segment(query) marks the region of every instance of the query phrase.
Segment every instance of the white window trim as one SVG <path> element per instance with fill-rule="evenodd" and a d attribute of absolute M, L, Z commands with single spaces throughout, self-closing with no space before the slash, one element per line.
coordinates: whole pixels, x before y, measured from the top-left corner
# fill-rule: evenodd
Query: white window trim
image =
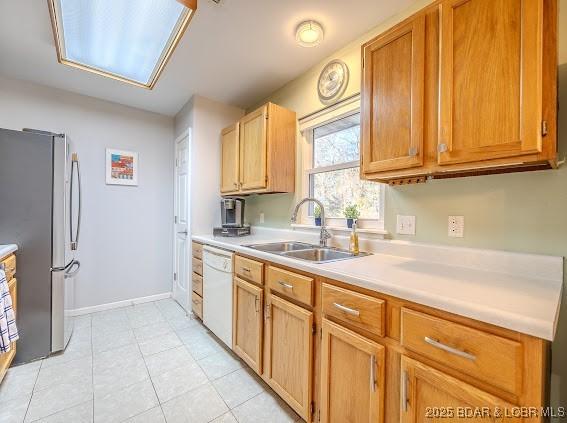
<path fill-rule="evenodd" d="M 317 127 L 353 114 L 360 111 L 360 94 L 337 104 L 313 114 L 299 120 L 301 159 L 301 190 L 299 194 L 300 198 L 308 197 L 310 193 L 309 181 L 312 174 L 327 171 L 340 170 L 360 166 L 360 160 L 322 167 L 313 168 L 313 129 Z M 363 233 L 388 234 L 384 229 L 384 213 L 385 189 L 382 189 L 380 203 L 380 219 L 359 219 L 357 227 Z M 297 224 L 293 224 L 292 227 L 305 229 L 318 227 L 314 225 L 314 218 L 307 213 L 307 207 L 300 211 Z M 327 226 L 331 229 L 337 231 L 351 231 L 346 226 L 346 218 L 327 218 Z"/>

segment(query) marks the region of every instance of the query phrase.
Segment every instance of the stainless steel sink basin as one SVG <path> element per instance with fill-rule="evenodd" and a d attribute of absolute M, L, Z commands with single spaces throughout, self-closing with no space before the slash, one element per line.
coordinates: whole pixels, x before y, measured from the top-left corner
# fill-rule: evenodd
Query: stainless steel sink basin
<path fill-rule="evenodd" d="M 348 251 L 332 248 L 311 248 L 313 249 L 308 249 L 296 251 L 291 251 L 283 253 L 281 255 L 311 262 L 318 263 L 323 263 L 359 257 L 368 255 L 368 253 L 360 253 L 356 255 Z"/>
<path fill-rule="evenodd" d="M 261 251 L 275 253 L 283 253 L 293 251 L 311 249 L 317 247 L 311 244 L 299 242 L 279 242 L 275 243 L 259 244 L 251 245 L 247 247 Z"/>

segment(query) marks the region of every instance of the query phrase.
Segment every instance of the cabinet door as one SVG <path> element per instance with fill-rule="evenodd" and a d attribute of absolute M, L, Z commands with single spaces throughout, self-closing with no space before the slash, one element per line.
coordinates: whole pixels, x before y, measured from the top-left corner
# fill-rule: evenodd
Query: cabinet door
<path fill-rule="evenodd" d="M 233 298 L 233 351 L 240 357 L 255 371 L 260 375 L 262 371 L 262 342 L 263 322 L 262 318 L 263 296 L 263 290 L 247 282 L 235 277 L 234 279 Z"/>
<path fill-rule="evenodd" d="M 241 118 L 240 124 L 240 182 L 242 191 L 261 189 L 266 188 L 267 184 L 267 105 Z"/>
<path fill-rule="evenodd" d="M 321 385 L 321 422 L 379 423 L 383 421 L 384 377 L 384 347 L 336 324 L 324 319 L 322 326 Z"/>
<path fill-rule="evenodd" d="M 265 376 L 270 386 L 306 421 L 311 421 L 310 408 L 312 396 L 312 360 L 313 338 L 312 330 L 313 318 L 313 313 L 276 296 L 272 295 L 269 300 L 267 320 L 267 353 L 265 365 Z"/>
<path fill-rule="evenodd" d="M 224 129 L 222 133 L 221 147 L 222 151 L 221 172 L 221 193 L 225 194 L 230 193 L 238 192 L 239 188 L 239 125 L 237 122 L 236 124 Z"/>
<path fill-rule="evenodd" d="M 541 152 L 542 98 L 542 28 L 543 0 L 446 0 L 441 5 L 440 91 L 439 164 L 471 162 L 517 156 L 517 155 Z"/>
<path fill-rule="evenodd" d="M 415 167 L 423 165 L 424 111 L 425 45 L 425 16 L 420 16 L 403 26 L 378 38 L 364 47 L 363 55 L 364 65 L 363 73 L 362 126 L 362 173 L 371 173 Z"/>
<path fill-rule="evenodd" d="M 483 423 L 492 422 L 519 422 L 523 420 L 510 417 L 503 419 L 496 416 L 499 409 L 503 414 L 506 409 L 511 410 L 512 405 L 498 398 L 410 358 L 402 356 L 401 365 L 401 423 L 411 423 L 441 421 L 445 422 L 462 421 Z M 459 412 L 483 411 L 489 414 L 483 415 L 469 415 L 459 418 Z"/>

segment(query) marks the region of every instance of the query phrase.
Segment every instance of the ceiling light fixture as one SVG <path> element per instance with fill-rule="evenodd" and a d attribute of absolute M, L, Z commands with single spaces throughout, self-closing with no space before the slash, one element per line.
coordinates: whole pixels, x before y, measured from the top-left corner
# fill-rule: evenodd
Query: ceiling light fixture
<path fill-rule="evenodd" d="M 317 22 L 313 20 L 309 20 L 301 23 L 297 26 L 296 33 L 296 40 L 298 44 L 304 47 L 314 47 L 318 45 L 323 40 L 324 36 L 324 31 L 322 26 Z"/>
<path fill-rule="evenodd" d="M 59 63 L 152 90 L 182 36 L 197 8 L 197 0 L 156 0 L 140 2 L 136 0 L 48 0 L 58 59 Z"/>

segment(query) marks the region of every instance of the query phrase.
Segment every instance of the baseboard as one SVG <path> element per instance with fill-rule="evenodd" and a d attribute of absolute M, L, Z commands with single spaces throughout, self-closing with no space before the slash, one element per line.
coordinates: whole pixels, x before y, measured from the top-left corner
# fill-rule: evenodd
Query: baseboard
<path fill-rule="evenodd" d="M 78 316 L 103 311 L 119 308 L 150 302 L 156 301 L 169 298 L 173 295 L 170 291 L 166 293 L 158 294 L 144 297 L 140 297 L 132 299 L 109 303 L 92 306 L 70 310 L 69 313 L 70 316 Z"/>

